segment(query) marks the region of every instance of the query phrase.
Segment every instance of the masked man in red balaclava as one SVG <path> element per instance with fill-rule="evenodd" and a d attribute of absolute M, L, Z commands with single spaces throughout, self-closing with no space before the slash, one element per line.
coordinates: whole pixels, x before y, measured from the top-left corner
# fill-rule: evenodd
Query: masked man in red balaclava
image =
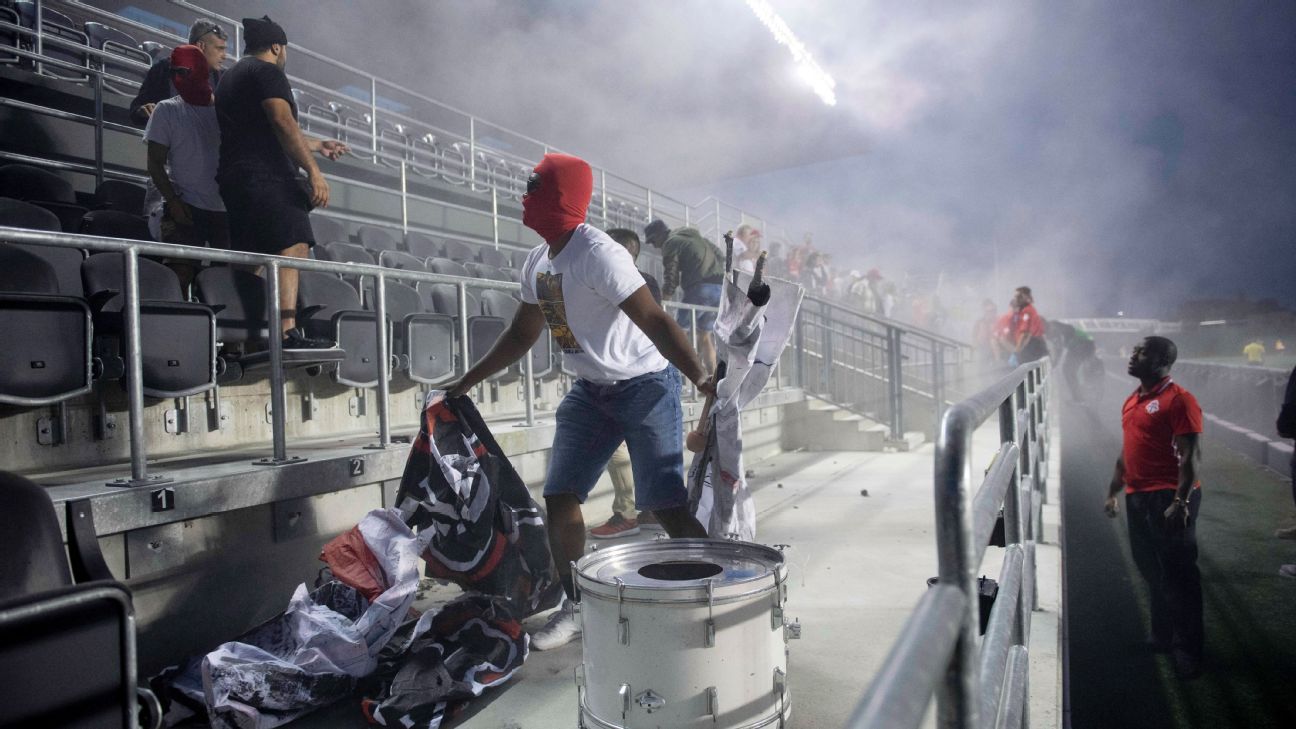
<path fill-rule="evenodd" d="M 189 245 L 229 248 L 229 236 L 224 206 L 215 179 L 219 154 L 220 135 L 214 107 L 209 67 L 203 51 L 194 45 L 181 45 L 174 49 L 169 60 L 172 83 L 179 95 L 157 103 L 146 127 L 144 138 L 148 148 L 148 170 L 154 189 L 150 191 L 149 217 L 150 229 L 159 240 Z M 193 279 L 194 263 L 177 259 L 169 263 L 185 284 Z"/>
<path fill-rule="evenodd" d="M 545 627 L 532 636 L 531 646 L 541 651 L 564 644 L 580 635 L 570 564 L 584 554 L 585 526 L 580 507 L 624 440 L 633 465 L 636 508 L 653 512 L 671 537 L 706 537 L 706 532 L 689 511 L 683 473 L 683 425 L 680 399 L 681 373 L 707 394 L 713 390 L 699 359 L 682 330 L 654 299 L 628 251 L 597 228 L 584 223 L 593 188 L 592 172 L 587 162 L 569 155 L 547 154 L 531 174 L 523 201 L 523 222 L 546 241 L 531 251 L 521 271 L 521 304 L 513 320 L 487 355 L 447 392 L 456 397 L 526 355 L 548 325 L 566 364 L 579 377 L 556 411 L 556 430 L 545 487 L 549 542 L 567 597 Z"/>

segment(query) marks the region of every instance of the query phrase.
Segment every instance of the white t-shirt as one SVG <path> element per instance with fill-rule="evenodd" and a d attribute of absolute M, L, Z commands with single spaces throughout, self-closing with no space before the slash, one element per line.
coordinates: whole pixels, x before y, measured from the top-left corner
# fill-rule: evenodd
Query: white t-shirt
<path fill-rule="evenodd" d="M 623 301 L 645 284 L 628 251 L 601 231 L 583 223 L 555 258 L 549 258 L 549 245 L 543 244 L 531 250 L 521 272 L 521 297 L 524 302 L 540 305 L 557 345 L 563 351 L 564 361 L 580 378 L 599 383 L 620 381 L 662 370 L 669 364 L 649 339 L 618 307 Z"/>
<path fill-rule="evenodd" d="M 186 103 L 179 95 L 158 102 L 146 126 L 144 140 L 164 145 L 169 148 L 167 168 L 169 177 L 180 198 L 188 204 L 200 209 L 219 212 L 225 210 L 215 178 L 219 158 L 220 134 L 214 106 L 196 106 Z"/>

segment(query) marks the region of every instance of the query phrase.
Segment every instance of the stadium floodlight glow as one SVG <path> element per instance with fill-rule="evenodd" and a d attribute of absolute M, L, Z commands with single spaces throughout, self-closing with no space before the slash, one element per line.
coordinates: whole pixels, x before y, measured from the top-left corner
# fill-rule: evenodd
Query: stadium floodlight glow
<path fill-rule="evenodd" d="M 825 104 L 833 107 L 836 103 L 835 89 L 836 81 L 817 64 L 802 42 L 798 39 L 785 22 L 774 10 L 766 0 L 746 0 L 746 4 L 770 32 L 776 41 L 788 48 L 797 67 L 799 75 L 806 79 L 816 93 Z"/>

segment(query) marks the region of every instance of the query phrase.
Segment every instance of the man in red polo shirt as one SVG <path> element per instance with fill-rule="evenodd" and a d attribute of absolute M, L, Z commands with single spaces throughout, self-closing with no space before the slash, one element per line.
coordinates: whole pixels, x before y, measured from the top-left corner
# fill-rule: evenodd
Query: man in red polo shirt
<path fill-rule="evenodd" d="M 1125 490 L 1130 547 L 1137 567 L 1148 584 L 1151 605 L 1152 649 L 1159 652 L 1173 650 L 1176 674 L 1185 679 L 1199 676 L 1203 647 L 1202 599 L 1195 530 L 1202 495 L 1197 473 L 1202 412 L 1194 396 L 1171 380 L 1169 374 L 1178 352 L 1171 340 L 1151 335 L 1134 348 L 1127 372 L 1142 382 L 1126 401 L 1122 409 L 1123 449 L 1117 461 L 1105 507 L 1109 517 L 1119 514 L 1118 493 Z"/>
<path fill-rule="evenodd" d="M 1033 305 L 1033 297 L 1030 287 L 1023 286 L 1017 288 L 1011 304 L 1013 310 L 1012 321 L 1013 328 L 1011 352 L 1008 363 L 1015 368 L 1019 364 L 1038 360 L 1048 355 L 1048 349 L 1044 338 L 1045 324 Z"/>

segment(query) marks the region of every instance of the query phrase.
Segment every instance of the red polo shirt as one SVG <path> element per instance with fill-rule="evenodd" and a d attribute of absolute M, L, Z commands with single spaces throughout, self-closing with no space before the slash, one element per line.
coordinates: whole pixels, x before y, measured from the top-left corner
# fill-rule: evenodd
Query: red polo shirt
<path fill-rule="evenodd" d="M 1140 386 L 1125 402 L 1122 410 L 1123 444 L 1126 493 L 1178 488 L 1179 466 L 1174 437 L 1179 435 L 1202 432 L 1202 411 L 1194 396 L 1167 377 L 1145 394 Z M 1193 486 L 1200 487 L 1200 481 Z"/>
<path fill-rule="evenodd" d="M 1042 337 L 1045 332 L 1044 324 L 1033 304 L 1029 304 L 1013 315 L 1013 331 L 1014 339 L 1020 334 L 1029 334 L 1034 337 Z"/>

